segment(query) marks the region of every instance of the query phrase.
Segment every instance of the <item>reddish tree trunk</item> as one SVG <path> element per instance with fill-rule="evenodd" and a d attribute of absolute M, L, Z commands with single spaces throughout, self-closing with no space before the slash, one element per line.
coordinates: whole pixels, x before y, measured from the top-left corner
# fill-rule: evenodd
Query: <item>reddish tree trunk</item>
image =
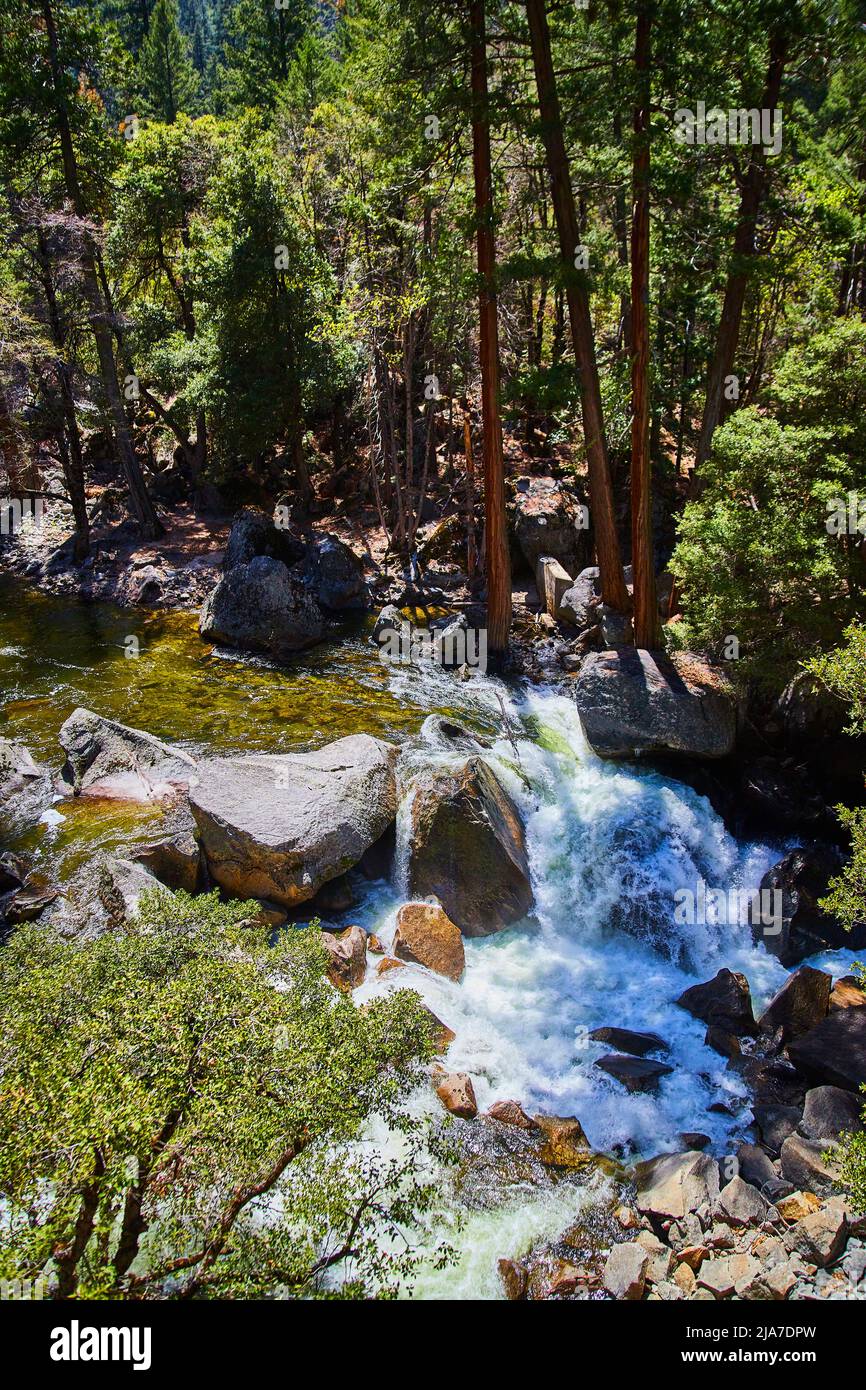
<path fill-rule="evenodd" d="M 573 344 L 579 375 L 582 415 L 589 471 L 590 497 L 603 602 L 620 611 L 627 611 L 629 602 L 615 522 L 613 494 L 605 440 L 600 386 L 588 295 L 584 281 L 574 267 L 579 231 L 552 59 L 549 29 L 543 0 L 526 0 L 526 6 L 542 125 L 541 132 L 545 149 L 560 250 L 566 269 L 566 294 Z"/>
<path fill-rule="evenodd" d="M 508 645 L 512 609 L 510 564 L 506 520 L 502 436 L 500 410 L 499 354 L 495 271 L 495 255 L 484 0 L 470 0 L 473 163 L 477 233 L 477 259 L 480 282 L 479 305 L 485 511 L 488 648 L 493 653 L 502 653 Z"/>
<path fill-rule="evenodd" d="M 653 553 L 650 440 L 649 335 L 649 272 L 650 226 L 649 222 L 651 18 L 648 4 L 642 3 L 638 10 L 635 51 L 638 97 L 634 112 L 633 201 L 631 248 L 631 303 L 633 341 L 632 374 L 631 487 L 633 588 L 634 596 L 634 638 L 636 647 L 650 649 L 661 646 L 661 634 L 656 593 Z"/>

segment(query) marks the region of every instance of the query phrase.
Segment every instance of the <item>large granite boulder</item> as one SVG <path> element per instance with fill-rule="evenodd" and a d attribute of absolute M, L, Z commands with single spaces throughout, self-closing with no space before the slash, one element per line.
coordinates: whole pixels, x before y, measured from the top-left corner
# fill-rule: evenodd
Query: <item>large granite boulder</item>
<path fill-rule="evenodd" d="M 287 907 L 309 900 L 322 885 L 353 867 L 395 819 L 397 804 L 395 770 L 397 748 L 364 733 L 340 739 L 317 751 L 299 754 L 259 755 L 214 759 L 201 765 L 196 785 L 190 788 L 190 803 L 209 871 L 217 884 L 236 898 L 263 898 Z"/>
<path fill-rule="evenodd" d="M 788 978 L 770 1002 L 758 1021 L 759 1031 L 772 1034 L 781 1029 L 781 1040 L 786 1043 L 804 1034 L 819 1023 L 828 1013 L 832 980 L 831 975 L 804 965 Z"/>
<path fill-rule="evenodd" d="M 350 611 L 363 611 L 370 607 L 370 592 L 364 579 L 361 562 L 352 550 L 334 535 L 324 535 L 311 545 L 303 568 L 305 577 L 319 604 L 330 612 Z"/>
<path fill-rule="evenodd" d="M 306 545 L 300 537 L 284 528 L 278 528 L 273 519 L 262 510 L 254 507 L 246 507 L 239 512 L 233 520 L 223 559 L 223 568 L 226 572 L 240 565 L 245 565 L 257 557 L 266 556 L 279 560 L 289 567 L 302 560 L 306 552 Z"/>
<path fill-rule="evenodd" d="M 665 1154 L 638 1163 L 635 1167 L 635 1174 L 637 1190 L 636 1205 L 639 1211 L 646 1215 L 679 1220 L 708 1203 L 711 1207 L 717 1201 L 720 1189 L 718 1165 L 714 1159 L 698 1151 L 688 1151 L 683 1153 Z"/>
<path fill-rule="evenodd" d="M 550 556 L 557 560 L 569 574 L 577 574 L 586 564 L 590 554 L 590 532 L 584 524 L 587 515 L 581 509 L 582 504 L 576 496 L 551 478 L 531 478 L 518 484 L 512 511 L 513 532 L 519 551 L 534 575 L 541 556 Z"/>
<path fill-rule="evenodd" d="M 66 720 L 59 731 L 59 741 L 67 757 L 61 773 L 61 785 L 74 795 L 84 795 L 143 801 L 156 801 L 175 796 L 187 786 L 196 773 L 197 761 L 183 750 L 164 743 L 150 734 L 106 718 L 84 708 L 78 708 Z"/>
<path fill-rule="evenodd" d="M 866 947 L 866 924 L 847 932 L 834 917 L 819 908 L 819 899 L 826 894 L 830 878 L 840 871 L 841 858 L 831 847 L 794 848 L 764 875 L 760 886 L 762 894 L 779 894 L 778 898 L 766 899 L 780 905 L 780 932 L 766 933 L 760 924 L 753 924 L 753 935 L 786 966 L 796 965 L 808 956 L 826 948 L 859 950 Z"/>
<path fill-rule="evenodd" d="M 789 1044 L 787 1051 L 791 1062 L 810 1080 L 819 1085 L 827 1084 L 858 1093 L 866 1075 L 866 1010 L 858 1008 L 832 1011 L 812 1029 Z"/>
<path fill-rule="evenodd" d="M 806 1095 L 802 1119 L 798 1130 L 804 1137 L 813 1141 L 829 1141 L 835 1143 L 843 1133 L 860 1131 L 863 1127 L 862 1115 L 863 1097 L 831 1085 L 822 1085 L 809 1090 Z"/>
<path fill-rule="evenodd" d="M 490 935 L 527 915 L 533 899 L 523 825 L 516 807 L 487 764 L 479 758 L 471 758 L 457 768 L 435 771 L 415 791 L 411 808 L 410 851 L 410 889 L 414 897 L 437 897 L 448 917 L 467 937 Z"/>
<path fill-rule="evenodd" d="M 24 745 L 5 738 L 0 738 L 0 828 L 6 833 L 11 833 L 38 819 L 42 809 L 51 796 L 51 779 L 47 769 L 35 762 L 29 751 Z"/>
<path fill-rule="evenodd" d="M 596 622 L 596 612 L 600 595 L 598 567 L 589 567 L 582 571 L 560 598 L 557 616 L 564 622 L 582 631 Z"/>
<path fill-rule="evenodd" d="M 323 617 L 310 589 L 298 575 L 290 573 L 285 564 L 277 559 L 261 556 L 228 570 L 206 599 L 201 610 L 199 628 L 202 637 L 229 646 L 283 656 L 316 644 L 324 635 Z"/>
<path fill-rule="evenodd" d="M 669 658 L 663 654 L 631 648 L 588 654 L 575 684 L 575 697 L 585 734 L 594 751 L 601 757 L 618 758 L 671 754 L 712 759 L 724 757 L 733 750 L 737 724 L 735 701 L 726 678 L 703 660 L 684 652 Z"/>

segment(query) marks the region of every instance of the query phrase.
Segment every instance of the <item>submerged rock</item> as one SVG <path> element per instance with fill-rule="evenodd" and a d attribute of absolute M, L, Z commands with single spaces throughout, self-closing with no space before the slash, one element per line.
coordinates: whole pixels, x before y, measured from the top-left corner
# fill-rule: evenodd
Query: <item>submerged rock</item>
<path fill-rule="evenodd" d="M 38 819 L 43 806 L 50 797 L 51 785 L 48 770 L 35 762 L 25 745 L 0 737 L 0 826 L 10 832 Z"/>
<path fill-rule="evenodd" d="M 309 900 L 323 884 L 354 866 L 394 820 L 396 813 L 395 747 L 364 733 L 337 740 L 317 751 L 302 754 L 256 755 L 212 760 L 201 765 L 196 785 L 190 791 L 190 804 L 213 881 L 235 898 L 265 898 L 287 907 Z"/>
<path fill-rule="evenodd" d="M 663 1063 L 645 1058 L 616 1054 L 610 1054 L 594 1062 L 596 1066 L 624 1085 L 629 1092 L 634 1093 L 656 1091 L 662 1077 L 671 1073 L 673 1068 Z"/>
<path fill-rule="evenodd" d="M 610 1044 L 621 1052 L 640 1057 L 655 1051 L 669 1052 L 668 1044 L 657 1034 L 645 1032 L 637 1032 L 629 1029 L 608 1026 L 596 1029 L 589 1033 L 589 1040 Z"/>
<path fill-rule="evenodd" d="M 676 754 L 699 758 L 722 758 L 732 751 L 736 735 L 736 709 L 728 681 L 705 661 L 690 654 L 678 654 L 672 658 L 656 652 L 629 648 L 588 654 L 575 684 L 575 699 L 587 739 L 597 755 L 608 758 L 629 758 L 657 754 Z"/>
<path fill-rule="evenodd" d="M 78 707 L 60 728 L 59 741 L 67 756 L 61 775 L 62 785 L 73 794 L 145 801 L 159 800 L 175 795 L 186 787 L 196 774 L 197 761 L 182 750 L 162 742 L 150 734 L 103 717 L 89 710 Z"/>
<path fill-rule="evenodd" d="M 532 907 L 533 899 L 524 833 L 518 810 L 487 764 L 474 757 L 455 770 L 437 770 L 415 792 L 411 807 L 410 860 L 410 890 L 419 897 L 437 897 L 446 913 L 464 935 L 471 937 L 489 935 L 524 917 Z"/>

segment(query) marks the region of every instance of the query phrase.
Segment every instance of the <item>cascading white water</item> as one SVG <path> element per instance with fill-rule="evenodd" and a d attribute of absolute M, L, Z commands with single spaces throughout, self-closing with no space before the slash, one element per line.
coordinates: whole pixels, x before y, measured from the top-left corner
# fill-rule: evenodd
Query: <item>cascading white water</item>
<path fill-rule="evenodd" d="M 466 714 L 506 715 L 508 728 L 483 754 L 519 806 L 525 823 L 536 907 L 532 918 L 492 937 L 466 941 L 466 972 L 458 985 L 416 966 L 369 979 L 355 997 L 364 998 L 398 987 L 414 987 L 457 1035 L 448 1052 L 448 1067 L 472 1075 L 480 1110 L 499 1099 L 517 1099 L 527 1110 L 578 1116 L 594 1147 L 645 1155 L 679 1147 L 681 1132 L 700 1130 L 710 1136 L 715 1153 L 731 1153 L 750 1118 L 744 1084 L 722 1056 L 704 1044 L 705 1026 L 674 1003 L 683 990 L 725 966 L 747 974 L 757 1009 L 783 982 L 787 971 L 753 939 L 748 924 L 681 926 L 674 922 L 674 893 L 698 882 L 725 888 L 756 888 L 781 846 L 736 843 L 706 800 L 685 785 L 638 767 L 602 762 L 586 743 L 574 703 L 564 695 L 536 690 L 517 697 L 496 680 L 476 678 L 458 691 Z M 423 1296 L 497 1296 L 495 1259 L 563 1229 L 562 1207 L 587 1198 L 561 1192 L 495 1212 L 474 1213 L 460 1243 L 463 1254 L 458 1272 L 431 1278 L 422 1285 Z M 670 1045 L 664 1060 L 674 1068 L 655 1094 L 630 1094 L 593 1064 L 611 1047 L 589 1041 L 588 1033 L 606 1024 L 659 1033 Z M 398 819 L 398 888 L 378 886 L 362 909 L 361 921 L 389 946 L 405 888 L 407 805 Z M 410 787 L 413 773 L 467 756 L 444 749 L 426 726 L 417 746 L 405 749 L 403 784 Z M 455 683 L 439 672 L 402 673 L 397 680 L 424 679 L 443 704 L 441 682 L 448 681 L 451 704 L 455 704 Z M 851 954 L 844 951 L 823 964 L 836 975 L 850 969 Z M 717 1101 L 727 1102 L 734 1115 L 708 1110 Z"/>

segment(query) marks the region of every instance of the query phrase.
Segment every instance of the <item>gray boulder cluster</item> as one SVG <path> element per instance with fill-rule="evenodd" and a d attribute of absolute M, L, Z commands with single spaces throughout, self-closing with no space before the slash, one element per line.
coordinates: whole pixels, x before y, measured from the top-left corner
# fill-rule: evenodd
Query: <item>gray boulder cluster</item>
<path fill-rule="evenodd" d="M 26 797 L 35 818 L 55 787 L 63 795 L 156 803 L 164 808 L 164 833 L 134 848 L 128 860 L 102 855 L 59 894 L 33 899 L 26 868 L 9 856 L 0 883 L 4 903 L 15 919 L 15 897 L 32 918 L 44 909 L 64 931 L 102 930 L 132 915 L 144 888 L 161 883 L 171 891 L 217 886 L 234 898 L 257 901 L 260 919 L 279 926 L 295 907 L 308 902 L 320 913 L 352 906 L 345 873 L 360 866 L 376 877 L 387 863 L 398 807 L 397 747 L 363 733 L 345 737 L 311 752 L 196 759 L 186 751 L 85 709 L 76 709 L 58 735 L 66 758 L 56 782 L 21 747 L 0 745 L 9 797 Z M 514 802 L 481 756 L 482 744 L 459 726 L 449 725 L 456 755 L 451 769 L 414 775 L 407 788 L 411 798 L 410 877 L 412 895 L 438 905 L 405 920 L 400 955 L 437 971 L 446 958 L 448 975 L 462 958 L 452 939 L 498 931 L 528 914 L 533 902 L 523 824 Z"/>
<path fill-rule="evenodd" d="M 199 627 L 202 637 L 224 645 L 283 657 L 323 641 L 329 616 L 368 609 L 370 600 L 360 561 L 350 548 L 334 535 L 317 536 L 306 542 L 288 530 L 279 528 L 264 512 L 246 507 L 234 520 L 225 553 L 222 577 L 202 605 Z"/>

